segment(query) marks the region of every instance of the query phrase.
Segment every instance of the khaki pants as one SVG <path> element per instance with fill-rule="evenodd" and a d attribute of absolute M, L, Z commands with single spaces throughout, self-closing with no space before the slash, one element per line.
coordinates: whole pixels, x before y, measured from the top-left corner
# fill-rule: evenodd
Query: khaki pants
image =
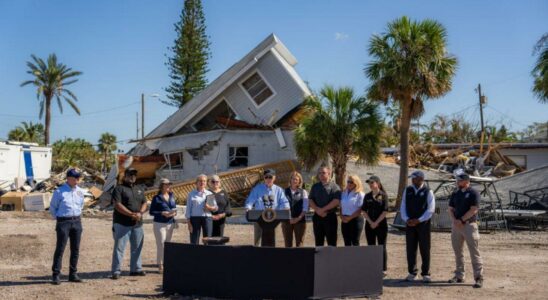
<path fill-rule="evenodd" d="M 262 229 L 258 223 L 259 222 L 255 222 L 254 225 L 254 244 L 257 248 L 258 247 L 261 245 Z"/>
<path fill-rule="evenodd" d="M 455 254 L 456 266 L 455 275 L 457 278 L 464 279 L 465 275 L 464 266 L 464 243 L 465 241 L 469 250 L 475 279 L 482 277 L 483 269 L 482 259 L 481 258 L 479 248 L 479 232 L 477 223 L 469 223 L 471 224 L 466 224 L 461 228 L 452 227 L 451 237 L 453 249 Z"/>
<path fill-rule="evenodd" d="M 170 242 L 172 238 L 173 230 L 175 226 L 172 222 L 172 224 L 155 222 L 153 224 L 153 229 L 155 237 L 157 249 L 157 264 L 159 265 L 163 264 L 164 252 L 164 242 Z"/>
<path fill-rule="evenodd" d="M 306 222 L 299 222 L 295 224 L 290 224 L 288 220 L 281 223 L 282 227 L 282 232 L 284 237 L 285 247 L 293 247 L 293 234 L 295 237 L 295 243 L 296 247 L 302 247 L 304 243 L 304 237 L 306 229 Z"/>

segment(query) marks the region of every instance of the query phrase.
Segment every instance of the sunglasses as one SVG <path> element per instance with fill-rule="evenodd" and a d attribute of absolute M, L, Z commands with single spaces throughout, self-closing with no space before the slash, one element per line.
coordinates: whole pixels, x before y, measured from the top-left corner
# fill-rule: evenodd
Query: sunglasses
<path fill-rule="evenodd" d="M 220 181 L 212 180 L 209 182 L 214 183 L 220 183 Z"/>
<path fill-rule="evenodd" d="M 271 179 L 274 177 L 272 176 L 266 176 L 263 178 L 267 179 Z"/>
<path fill-rule="evenodd" d="M 347 180 L 347 184 L 354 184 L 354 182 L 349 180 L 348 182 Z"/>

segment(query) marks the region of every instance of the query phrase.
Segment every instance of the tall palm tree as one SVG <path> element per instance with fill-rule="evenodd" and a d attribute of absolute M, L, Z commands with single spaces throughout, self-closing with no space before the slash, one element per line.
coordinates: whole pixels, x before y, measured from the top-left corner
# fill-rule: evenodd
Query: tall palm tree
<path fill-rule="evenodd" d="M 374 164 L 378 161 L 381 136 L 383 125 L 377 106 L 361 96 L 356 96 L 352 88 L 344 87 L 336 89 L 330 86 L 326 86 L 321 89 L 319 97 L 312 96 L 305 98 L 304 107 L 310 113 L 295 130 L 295 146 L 298 158 L 304 163 L 305 167 L 310 168 L 320 162 L 325 162 L 331 157 L 337 184 L 342 187 L 346 174 L 346 164 L 351 157 L 356 157 L 358 163 Z"/>
<path fill-rule="evenodd" d="M 412 119 L 420 117 L 424 111 L 423 100 L 439 98 L 451 90 L 452 80 L 456 70 L 457 60 L 454 56 L 448 54 L 446 49 L 447 41 L 447 36 L 445 28 L 435 20 L 413 21 L 404 16 L 388 24 L 386 33 L 372 36 L 368 50 L 372 61 L 365 67 L 365 74 L 372 81 L 368 91 L 368 97 L 386 104 L 390 99 L 399 102 L 401 109 L 400 146 L 401 162 L 397 206 L 401 201 L 401 196 L 407 182 L 409 151 L 409 132 Z"/>
<path fill-rule="evenodd" d="M 111 160 L 112 151 L 113 152 L 117 150 L 117 140 L 116 136 L 110 133 L 106 132 L 102 134 L 101 135 L 101 136 L 98 142 L 99 142 L 98 146 L 99 150 L 99 152 L 103 154 L 103 168 L 104 172 L 107 172 L 107 168 Z"/>
<path fill-rule="evenodd" d="M 72 109 L 80 116 L 80 111 L 76 104 L 77 98 L 75 94 L 65 87 L 79 81 L 75 78 L 83 73 L 79 71 L 75 71 L 63 64 L 58 62 L 55 54 L 49 54 L 47 62 L 31 54 L 32 61 L 27 62 L 28 69 L 27 73 L 32 75 L 34 79 L 23 82 L 20 86 L 33 85 L 37 88 L 37 98 L 40 102 L 40 117 L 41 119 L 45 111 L 45 135 L 44 143 L 49 146 L 50 136 L 51 112 L 51 104 L 54 98 L 57 102 L 60 112 L 63 113 L 62 99 L 69 104 Z"/>
<path fill-rule="evenodd" d="M 534 54 L 539 54 L 538 58 L 532 73 L 534 80 L 533 92 L 538 98 L 541 103 L 548 103 L 548 33 L 546 33 L 537 43 L 534 50 Z"/>

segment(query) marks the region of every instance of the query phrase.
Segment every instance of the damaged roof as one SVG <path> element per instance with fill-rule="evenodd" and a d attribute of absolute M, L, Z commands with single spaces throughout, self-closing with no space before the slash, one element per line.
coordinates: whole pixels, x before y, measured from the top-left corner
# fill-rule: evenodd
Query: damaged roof
<path fill-rule="evenodd" d="M 145 140 L 157 139 L 174 135 L 183 127 L 189 123 L 192 118 L 206 108 L 226 89 L 238 80 L 245 72 L 249 70 L 258 62 L 260 58 L 274 49 L 277 54 L 290 66 L 294 66 L 297 62 L 296 58 L 292 55 L 282 42 L 273 34 L 271 34 L 261 42 L 252 50 L 213 81 L 202 91 L 148 134 L 145 138 Z M 309 94 L 311 94 L 302 80 L 298 78 L 299 82 L 304 90 Z"/>

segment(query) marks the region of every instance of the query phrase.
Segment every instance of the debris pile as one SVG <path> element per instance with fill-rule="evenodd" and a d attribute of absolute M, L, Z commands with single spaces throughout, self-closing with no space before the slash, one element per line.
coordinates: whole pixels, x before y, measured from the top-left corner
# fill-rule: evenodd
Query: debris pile
<path fill-rule="evenodd" d="M 435 169 L 439 171 L 451 173 L 458 169 L 462 169 L 466 172 L 475 176 L 490 177 L 506 177 L 525 170 L 507 157 L 499 152 L 500 145 L 489 146 L 488 149 L 481 154 L 474 146 L 467 146 L 456 149 L 448 150 L 443 150 L 437 149 L 433 144 L 419 144 L 410 146 L 409 166 L 414 168 Z M 400 163 L 399 157 L 395 157 L 395 163 Z"/>

